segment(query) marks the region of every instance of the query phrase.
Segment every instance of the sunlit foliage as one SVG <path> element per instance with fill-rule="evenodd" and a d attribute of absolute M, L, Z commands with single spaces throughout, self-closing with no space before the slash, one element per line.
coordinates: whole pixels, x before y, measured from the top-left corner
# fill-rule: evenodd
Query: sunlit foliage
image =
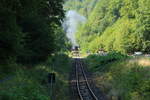
<path fill-rule="evenodd" d="M 97 4 L 93 11 L 92 11 L 88 20 L 86 24 L 79 28 L 79 30 L 77 34 L 77 39 L 83 51 L 87 51 L 96 52 L 101 48 L 102 48 L 107 51 L 117 51 L 125 53 L 132 53 L 136 51 L 138 51 L 149 52 L 150 48 L 150 20 L 150 9 L 149 4 L 150 6 L 150 1 L 148 0 L 100 0 Z"/>
<path fill-rule="evenodd" d="M 87 17 L 89 16 L 93 9 L 94 9 L 96 4 L 99 0 L 67 0 L 67 1 L 64 5 L 64 9 L 67 10 L 75 10 L 81 14 Z"/>
<path fill-rule="evenodd" d="M 94 72 L 95 74 L 95 78 L 97 86 L 106 94 L 108 99 L 113 100 L 113 99 L 130 100 L 149 100 L 150 98 L 150 91 L 148 91 L 150 88 L 150 77 L 149 79 L 150 72 L 150 68 L 149 64 L 150 60 L 149 58 L 135 58 L 125 59 L 128 57 L 118 53 L 113 53 L 115 54 L 109 54 L 106 56 L 95 55 L 91 55 L 86 59 L 89 66 L 88 65 L 89 70 Z"/>

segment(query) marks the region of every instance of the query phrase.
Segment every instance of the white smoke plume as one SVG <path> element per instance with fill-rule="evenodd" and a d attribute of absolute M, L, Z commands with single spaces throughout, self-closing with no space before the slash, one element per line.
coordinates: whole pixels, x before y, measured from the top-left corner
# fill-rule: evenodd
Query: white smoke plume
<path fill-rule="evenodd" d="M 79 46 L 78 45 L 76 41 L 75 34 L 76 34 L 78 25 L 85 22 L 86 20 L 86 18 L 75 11 L 71 10 L 67 12 L 66 13 L 66 19 L 64 20 L 63 27 L 66 32 L 66 34 L 68 38 L 71 42 L 73 47 L 75 46 Z"/>

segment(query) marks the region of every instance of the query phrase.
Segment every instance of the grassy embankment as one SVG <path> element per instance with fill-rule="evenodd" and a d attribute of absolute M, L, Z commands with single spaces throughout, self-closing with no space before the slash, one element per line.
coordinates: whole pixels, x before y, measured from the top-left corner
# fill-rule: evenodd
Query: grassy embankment
<path fill-rule="evenodd" d="M 5 80 L 0 82 L 0 100 L 51 100 L 50 97 L 51 87 L 50 89 L 47 80 L 47 74 L 53 71 L 55 74 L 56 72 L 56 81 L 53 89 L 56 90 L 52 92 L 56 93 L 54 96 L 56 100 L 69 100 L 69 97 L 67 96 L 68 92 L 68 74 L 70 70 L 70 60 L 67 56 L 63 54 L 59 54 L 52 57 L 45 63 L 28 67 L 28 66 L 19 65 L 14 63 L 13 62 L 6 65 L 0 65 L 0 80 Z M 51 69 L 53 65 L 54 69 L 54 70 Z"/>
<path fill-rule="evenodd" d="M 132 57 L 128 57 L 120 54 L 112 53 L 107 56 L 103 56 L 93 55 L 87 57 L 88 66 L 89 70 L 91 70 L 93 71 L 96 84 L 107 96 L 109 99 L 110 100 L 118 100 L 119 98 L 122 100 L 150 100 L 150 58 L 146 58 L 136 57 L 137 58 Z"/>

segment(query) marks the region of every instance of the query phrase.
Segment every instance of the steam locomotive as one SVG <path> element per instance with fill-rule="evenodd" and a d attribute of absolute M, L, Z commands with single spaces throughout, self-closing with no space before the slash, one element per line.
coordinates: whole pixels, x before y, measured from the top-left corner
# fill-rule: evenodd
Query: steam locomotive
<path fill-rule="evenodd" d="M 71 52 L 73 57 L 79 57 L 80 53 L 79 55 L 79 46 L 75 46 L 72 48 L 72 52 Z"/>

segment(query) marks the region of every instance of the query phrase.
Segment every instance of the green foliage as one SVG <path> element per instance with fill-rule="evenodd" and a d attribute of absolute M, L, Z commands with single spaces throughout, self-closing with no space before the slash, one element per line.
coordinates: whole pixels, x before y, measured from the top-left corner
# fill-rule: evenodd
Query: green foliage
<path fill-rule="evenodd" d="M 30 86 L 28 86 L 22 89 L 18 88 L 16 88 L 11 92 L 15 92 L 16 94 L 6 91 L 4 93 L 4 91 L 0 93 L 1 94 L 0 97 L 1 100 L 30 100 L 28 99 L 33 100 L 49 100 L 49 97 L 42 94 L 41 91 L 38 90 L 38 88 L 34 88 L 34 90 L 32 86 L 38 86 L 34 84 L 33 83 L 31 87 L 31 83 Z"/>
<path fill-rule="evenodd" d="M 65 48 L 66 41 L 68 41 L 64 39 L 66 38 L 63 31 L 62 32 L 61 23 L 62 19 L 63 21 L 64 15 L 63 4 L 63 0 L 52 0 L 54 1 L 48 0 L 10 0 L 9 2 L 4 0 L 0 0 L 0 16 L 1 14 L 0 23 L 0 59 L 2 59 L 0 63 L 6 63 L 7 59 L 14 57 L 18 62 L 30 64 L 28 63 L 36 63 L 47 60 L 48 56 L 53 53 L 56 52 L 60 51 L 61 48 Z M 59 43 L 58 40 L 59 39 L 62 39 Z M 60 44 L 64 44 L 65 45 L 60 45 Z"/>
<path fill-rule="evenodd" d="M 17 68 L 15 70 L 11 70 L 9 67 L 9 75 L 1 77 L 0 75 L 0 99 L 1 100 L 51 100 L 50 97 L 50 96 L 52 89 L 50 86 L 50 84 L 48 82 L 48 73 L 52 73 L 51 72 L 55 73 L 56 77 L 55 84 L 53 84 L 53 95 L 54 93 L 53 97 L 58 100 L 69 100 L 69 95 L 67 97 L 67 94 L 69 94 L 69 83 L 68 85 L 69 74 L 71 63 L 70 59 L 67 55 L 63 54 L 56 54 L 51 57 L 44 63 L 39 64 L 31 67 L 27 67 L 22 65 L 12 64 L 10 64 L 11 68 L 13 67 Z M 2 82 L 1 81 L 2 80 L 7 76 L 11 76 L 11 78 Z M 4 71 L 0 73 L 3 75 Z M 10 71 L 13 71 L 13 73 L 10 73 Z"/>
<path fill-rule="evenodd" d="M 55 99 L 58 100 L 70 100 L 70 95 L 67 94 L 71 94 L 69 92 L 69 80 L 68 82 L 69 78 L 69 74 L 71 69 L 71 59 L 65 54 L 57 53 L 59 54 L 54 55 L 51 59 L 53 66 L 52 72 L 53 70 L 55 74 L 56 72 L 56 83 L 54 85 L 54 94 L 56 94 L 58 95 L 55 95 Z"/>
<path fill-rule="evenodd" d="M 150 66 L 144 65 L 139 65 L 140 60 L 141 62 L 141 58 L 140 58 L 125 59 L 128 57 L 118 54 L 116 54 L 112 56 L 108 56 L 108 58 L 100 56 L 94 55 L 96 56 L 90 56 L 87 58 L 88 66 L 89 70 L 93 71 L 95 73 L 96 83 L 107 96 L 110 100 L 114 98 L 116 98 L 124 100 L 149 100 L 150 98 L 150 90 L 149 92 L 150 86 L 150 77 L 149 79 L 150 71 Z M 113 58 L 119 58 L 113 62 L 111 62 L 107 59 L 111 59 Z M 147 58 L 143 58 L 142 59 L 142 60 L 145 59 Z M 150 58 L 149 60 L 147 59 L 149 62 Z M 114 56 L 116 55 L 117 57 Z M 123 60 L 120 60 L 121 59 Z"/>
<path fill-rule="evenodd" d="M 103 71 L 108 68 L 103 67 L 109 63 L 115 62 L 118 61 L 123 60 L 129 57 L 125 55 L 120 53 L 112 52 L 108 54 L 106 56 L 96 55 L 91 55 L 87 57 L 87 62 L 91 62 L 89 63 L 89 67 L 94 71 L 99 70 Z M 102 67 L 104 68 L 101 68 Z"/>
<path fill-rule="evenodd" d="M 112 50 L 118 51 L 124 53 L 133 53 L 134 51 L 138 51 L 149 52 L 150 47 L 149 44 L 150 40 L 149 36 L 150 24 L 149 26 L 150 13 L 149 15 L 150 10 L 149 6 L 150 2 L 147 0 L 123 0 L 125 1 L 119 0 L 100 0 L 90 15 L 90 16 L 86 24 L 81 27 L 77 33 L 77 38 L 78 42 L 80 45 L 82 50 L 85 51 L 97 52 L 100 48 L 102 48 L 107 51 L 114 51 Z"/>
<path fill-rule="evenodd" d="M 87 17 L 88 19 L 88 17 L 94 8 L 96 4 L 98 1 L 99 0 L 91 0 L 93 1 L 89 0 L 67 0 L 64 5 L 64 9 L 67 10 L 75 10 L 81 14 Z"/>
<path fill-rule="evenodd" d="M 150 92 L 146 90 L 149 90 L 150 89 L 148 84 L 149 84 L 150 81 L 148 77 L 146 76 L 148 75 L 150 70 L 148 69 L 150 68 L 140 66 L 136 64 L 132 64 L 128 65 L 127 63 L 129 62 L 126 62 L 121 64 L 117 64 L 116 66 L 117 68 L 114 67 L 115 65 L 111 65 L 114 66 L 109 70 L 111 71 L 114 83 L 114 86 L 117 86 L 120 91 L 123 91 L 118 94 L 119 95 L 123 98 L 121 99 L 128 100 L 133 100 L 137 99 L 142 100 L 148 100 L 150 98 L 149 94 Z M 117 70 L 121 72 L 117 72 L 114 70 L 119 69 Z M 124 66 L 122 65 L 124 64 Z M 119 67 L 120 66 L 122 67 Z M 118 84 L 119 83 L 121 84 Z"/>
<path fill-rule="evenodd" d="M 46 76 L 48 72 L 45 70 L 41 68 L 39 67 L 41 66 L 37 66 L 37 68 L 31 69 L 30 70 L 17 67 L 19 68 L 15 71 L 14 72 L 13 76 L 11 76 L 12 78 L 8 80 L 3 81 L 5 82 L 0 83 L 0 90 L 1 88 L 0 95 L 0 99 L 3 100 L 49 100 L 50 97 L 49 96 L 46 84 L 46 82 L 43 86 L 42 81 L 42 80 L 46 80 Z"/>
<path fill-rule="evenodd" d="M 43 64 L 39 65 L 41 62 L 46 62 L 49 57 L 58 52 L 66 50 L 66 44 L 68 47 L 67 40 L 65 34 L 62 29 L 61 23 L 64 17 L 63 0 L 8 0 L 10 1 L 5 0 L 1 0 L 0 3 L 0 60 L 0 82 L 0 96 L 0 100 L 48 100 L 50 99 L 49 95 L 50 91 L 47 81 L 47 74 L 52 71 L 50 67 L 52 66 L 53 62 L 48 65 Z M 12 77 L 11 79 L 5 80 L 8 76 Z M 63 84 L 62 79 L 58 80 Z M 64 62 L 59 62 L 61 66 Z M 65 57 L 65 61 L 66 59 L 68 57 Z M 59 74 L 64 74 L 63 72 Z M 4 83 L 3 81 L 4 78 Z"/>
<path fill-rule="evenodd" d="M 55 43 L 53 44 L 55 44 L 54 49 L 55 52 L 61 52 L 59 51 L 63 52 L 69 50 L 70 50 L 71 44 L 70 42 L 69 44 L 69 41 L 67 37 L 66 38 L 66 33 L 64 32 L 62 28 L 57 25 L 54 25 L 52 26 L 55 31 L 54 32 L 54 37 L 55 41 L 54 39 Z"/>
<path fill-rule="evenodd" d="M 21 44 L 23 35 L 19 26 L 17 25 L 16 18 L 15 14 L 11 11 L 10 11 L 8 7 L 7 9 L 2 7 L 4 6 L 3 3 L 0 3 L 0 16 L 1 14 L 0 21 L 0 59 L 1 59 L 0 63 L 6 63 L 6 60 L 10 58 L 10 57 L 14 57 L 15 58 L 18 54 L 18 53 L 22 47 Z"/>

